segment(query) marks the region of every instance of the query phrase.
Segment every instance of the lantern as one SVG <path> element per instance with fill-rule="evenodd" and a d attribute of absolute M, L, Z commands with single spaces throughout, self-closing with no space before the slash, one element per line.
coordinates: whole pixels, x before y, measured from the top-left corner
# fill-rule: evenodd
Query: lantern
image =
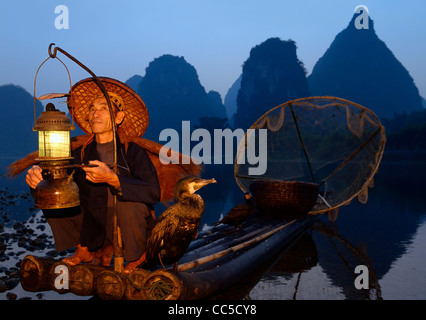
<path fill-rule="evenodd" d="M 64 112 L 57 110 L 53 104 L 49 103 L 46 107 L 46 111 L 41 114 L 37 119 L 33 130 L 39 133 L 39 159 L 43 179 L 37 186 L 35 190 L 35 207 L 42 209 L 56 209 L 74 207 L 80 204 L 77 184 L 73 181 L 72 176 L 68 174 L 68 169 L 74 167 L 69 164 L 73 158 L 71 157 L 70 136 L 70 130 L 76 129 Z"/>

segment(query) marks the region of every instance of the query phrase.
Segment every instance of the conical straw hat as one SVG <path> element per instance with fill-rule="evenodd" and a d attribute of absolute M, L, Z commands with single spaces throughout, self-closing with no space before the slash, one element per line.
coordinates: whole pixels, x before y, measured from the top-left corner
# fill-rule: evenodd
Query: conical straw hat
<path fill-rule="evenodd" d="M 145 132 L 149 123 L 149 115 L 145 104 L 138 94 L 127 85 L 115 79 L 104 77 L 99 77 L 106 89 L 110 97 L 111 102 L 116 104 L 125 114 L 124 122 L 120 125 L 120 129 L 124 131 L 127 137 L 141 137 Z M 101 90 L 92 77 L 80 81 L 72 87 L 67 101 L 70 114 L 79 127 L 87 134 L 91 134 L 92 130 L 88 121 L 89 107 L 94 99 L 104 95 Z"/>

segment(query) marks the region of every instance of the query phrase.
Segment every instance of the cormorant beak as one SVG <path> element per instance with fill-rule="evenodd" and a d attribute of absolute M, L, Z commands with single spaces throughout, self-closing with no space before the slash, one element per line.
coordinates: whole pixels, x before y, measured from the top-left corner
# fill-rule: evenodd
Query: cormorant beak
<path fill-rule="evenodd" d="M 197 190 L 205 186 L 206 185 L 213 183 L 217 183 L 217 182 L 214 178 L 212 179 L 202 179 L 198 182 L 197 183 L 194 187 L 195 190 Z"/>

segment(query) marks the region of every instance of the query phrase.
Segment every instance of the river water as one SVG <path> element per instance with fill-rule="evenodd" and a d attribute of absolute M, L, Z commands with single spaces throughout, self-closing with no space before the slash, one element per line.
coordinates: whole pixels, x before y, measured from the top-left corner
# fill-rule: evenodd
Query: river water
<path fill-rule="evenodd" d="M 368 204 L 361 204 L 356 199 L 349 205 L 341 207 L 336 221 L 331 221 L 327 215 L 321 216 L 318 222 L 299 239 L 290 250 L 281 253 L 242 281 L 214 298 L 228 299 L 277 300 L 325 300 L 402 299 L 421 300 L 426 299 L 426 202 L 424 184 L 426 177 L 426 162 L 424 156 L 420 159 L 411 156 L 404 158 L 385 155 L 375 179 L 375 187 L 369 190 Z M 7 238 L 16 231 L 12 226 L 19 221 L 35 231 L 29 237 L 36 237 L 42 233 L 50 235 L 49 227 L 45 223 L 41 213 L 32 209 L 33 201 L 27 194 L 23 176 L 11 180 L 1 177 L 0 188 L 2 199 L 0 217 L 2 240 L 7 247 L 0 259 L 0 283 L 9 280 L 8 285 L 0 291 L 0 300 L 13 298 L 50 299 L 88 299 L 70 294 L 60 295 L 52 291 L 39 294 L 25 292 L 16 280 L 10 281 L 21 259 L 27 254 L 42 255 L 53 248 L 53 242 L 47 238 L 45 246 L 41 249 L 20 246 Z M 235 204 L 243 201 L 243 196 L 232 175 L 232 166 L 216 167 L 206 168 L 205 178 L 216 178 L 218 184 L 209 186 L 199 191 L 207 205 L 201 224 L 206 228 L 221 217 Z M 356 285 L 366 273 L 356 272 L 356 266 L 364 266 L 368 272 L 368 276 L 363 278 L 362 288 Z M 162 212 L 163 207 L 157 206 L 157 214 Z M 3 166 L 10 161 L 2 159 Z"/>

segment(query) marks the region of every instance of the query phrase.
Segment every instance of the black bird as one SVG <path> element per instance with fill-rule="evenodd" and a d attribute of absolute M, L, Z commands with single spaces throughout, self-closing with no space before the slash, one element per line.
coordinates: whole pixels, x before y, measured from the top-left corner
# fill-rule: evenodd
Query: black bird
<path fill-rule="evenodd" d="M 212 225 L 216 226 L 220 224 L 224 224 L 231 225 L 236 227 L 240 227 L 243 222 L 251 216 L 254 212 L 254 205 L 252 195 L 249 193 L 244 193 L 245 203 L 238 204 L 232 208 L 230 210 L 221 220 Z"/>
<path fill-rule="evenodd" d="M 208 184 L 213 183 L 217 183 L 215 179 L 207 180 L 191 176 L 183 178 L 176 183 L 174 190 L 175 199 L 177 203 L 170 207 L 159 216 L 147 240 L 147 246 L 146 259 L 149 264 L 159 264 L 163 265 L 173 264 L 176 271 L 177 263 L 184 254 L 192 240 L 196 238 L 200 224 L 200 220 L 204 210 L 204 202 L 201 196 L 194 193 L 199 189 Z"/>

